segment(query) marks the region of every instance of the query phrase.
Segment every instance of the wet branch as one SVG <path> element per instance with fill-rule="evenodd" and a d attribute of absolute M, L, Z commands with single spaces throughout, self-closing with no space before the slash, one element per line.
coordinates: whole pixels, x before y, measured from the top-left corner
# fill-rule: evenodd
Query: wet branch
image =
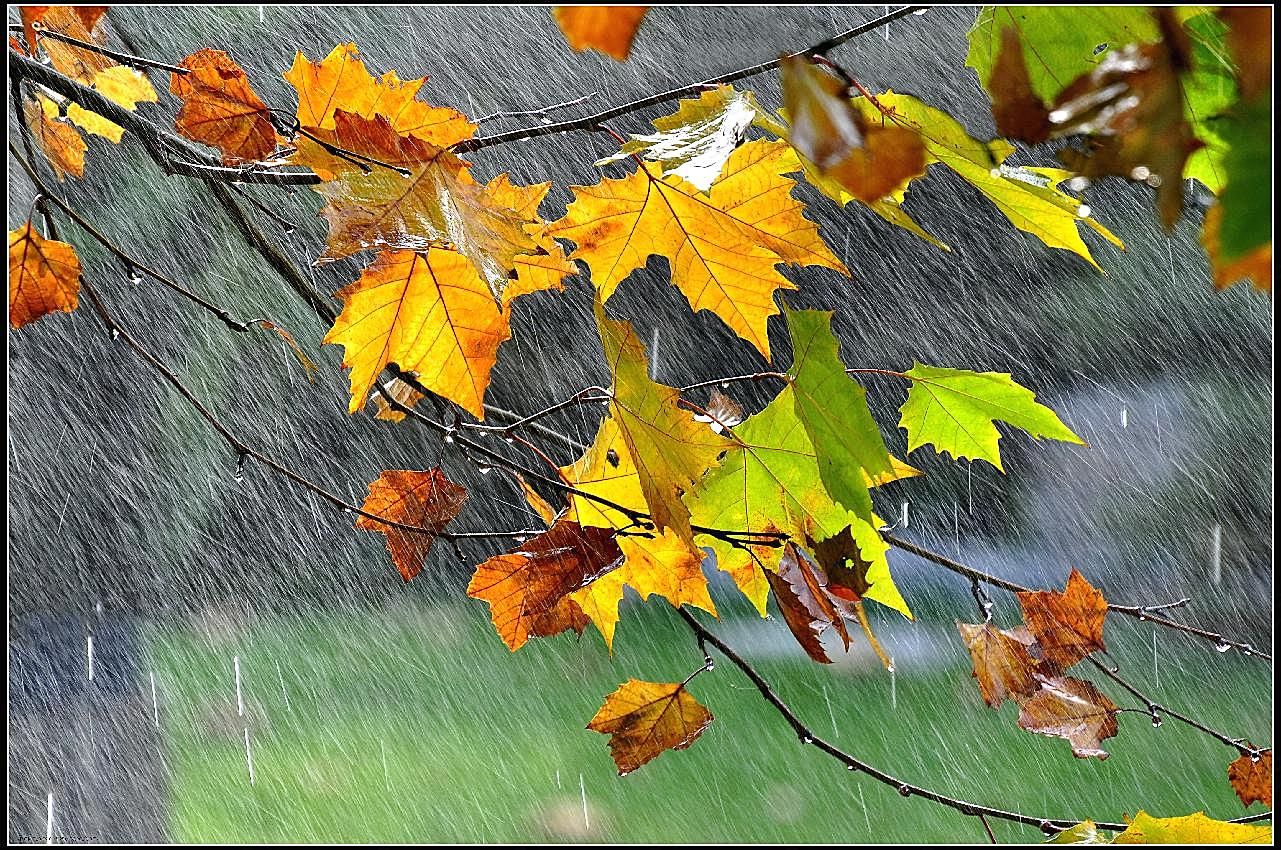
<path fill-rule="evenodd" d="M 803 744 L 813 746 L 842 763 L 851 771 L 861 772 L 884 784 L 894 788 L 904 797 L 916 796 L 953 809 L 965 815 L 983 819 L 994 818 L 1037 827 L 1050 836 L 1077 825 L 1084 818 L 1044 818 L 978 804 L 945 795 L 914 784 L 905 782 L 849 754 L 817 735 L 807 726 L 755 668 L 718 637 L 703 626 L 693 615 L 683 608 L 677 608 L 678 613 L 694 633 L 701 651 L 709 644 L 714 647 L 752 682 L 765 700 L 783 717 Z M 1119 832 L 1128 829 L 1128 824 L 1095 821 L 1096 828 Z M 1271 812 L 1234 819 L 1233 823 L 1244 823 L 1270 819 Z"/>
<path fill-rule="evenodd" d="M 111 50 L 92 43 L 86 42 L 50 29 L 37 22 L 32 26 L 40 38 L 49 38 L 72 45 L 80 49 L 95 53 L 136 69 L 157 69 L 184 76 L 191 73 L 190 69 L 146 58 Z"/>

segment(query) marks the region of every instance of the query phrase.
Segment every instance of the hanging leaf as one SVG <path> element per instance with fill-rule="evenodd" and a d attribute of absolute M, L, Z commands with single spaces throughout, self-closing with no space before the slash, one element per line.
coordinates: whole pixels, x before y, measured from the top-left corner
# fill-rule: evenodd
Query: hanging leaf
<path fill-rule="evenodd" d="M 654 683 L 630 679 L 607 697 L 601 708 L 586 727 L 590 730 L 609 735 L 609 746 L 620 775 L 626 775 L 666 751 L 688 748 L 705 730 L 713 719 L 713 715 L 689 694 L 684 684 Z"/>
<path fill-rule="evenodd" d="M 1093 652 L 1106 650 L 1103 638 L 1103 627 L 1108 607 L 1101 592 L 1093 586 L 1074 568 L 1068 578 L 1064 591 L 1041 591 L 1021 592 L 1017 594 L 1028 627 L 1040 647 L 1046 662 L 1060 670 L 1068 668 Z"/>
<path fill-rule="evenodd" d="M 51 99 L 38 93 L 34 100 L 26 100 L 23 105 L 24 115 L 33 140 L 48 160 L 58 180 L 64 180 L 67 174 L 83 178 L 85 154 L 88 148 L 79 132 L 65 119 L 59 116 L 59 108 Z"/>
<path fill-rule="evenodd" d="M 634 37 L 649 7 L 607 6 L 561 6 L 553 9 L 553 16 L 572 49 L 579 52 L 589 49 L 595 49 L 621 62 L 627 60 Z"/>
<path fill-rule="evenodd" d="M 383 250 L 357 281 L 337 293 L 346 306 L 322 342 L 345 346 L 344 367 L 351 367 L 350 413 L 360 410 L 384 367 L 392 362 L 416 374 L 419 383 L 480 419 L 484 419 L 484 397 L 500 344 L 511 336 L 507 319 L 468 259 L 457 252 L 431 247 L 426 253 Z"/>
<path fill-rule="evenodd" d="M 1026 629 L 1002 631 L 990 623 L 980 624 L 969 624 L 957 622 L 957 627 L 972 659 L 972 675 L 977 681 L 984 700 L 991 708 L 998 708 L 1005 699 L 1018 700 L 1035 692 L 1039 686 L 1035 676 L 1039 662 L 1032 654 L 1028 645 L 1032 639 Z"/>
<path fill-rule="evenodd" d="M 850 640 L 843 619 L 813 569 L 795 545 L 789 542 L 785 546 L 776 571 L 765 571 L 766 576 L 787 626 L 806 653 L 817 663 L 832 663 L 822 645 L 821 634 L 828 629 L 834 629 L 848 651 Z"/>
<path fill-rule="evenodd" d="M 185 137 L 220 149 L 224 163 L 229 165 L 262 160 L 276 149 L 276 132 L 271 122 L 269 109 L 253 90 L 243 69 L 222 50 L 203 49 L 183 59 L 182 66 L 192 73 L 172 76 L 170 90 L 184 102 L 176 123 L 178 131 Z"/>
<path fill-rule="evenodd" d="M 1202 811 L 1185 817 L 1155 818 L 1140 810 L 1126 830 L 1115 837 L 1113 844 L 1272 844 L 1272 827 L 1267 825 L 1239 824 L 1210 819 Z"/>
<path fill-rule="evenodd" d="M 655 253 L 669 258 L 673 284 L 683 292 L 694 310 L 711 309 L 737 334 L 768 356 L 767 319 L 779 311 L 773 300 L 774 290 L 797 288 L 776 270 L 777 264 L 821 265 L 846 274 L 845 268 L 822 242 L 816 225 L 803 216 L 804 207 L 789 194 L 795 183 L 782 175 L 799 169 L 798 161 L 788 144 L 760 140 L 744 144 L 731 154 L 720 177 L 705 196 L 676 176 L 663 176 L 661 164 L 650 164 L 622 179 L 607 178 L 593 187 L 572 187 L 576 198 L 561 221 L 553 226 L 551 234 L 572 240 L 579 246 L 570 257 L 587 263 L 602 301 L 608 300 L 622 281 Z"/>
<path fill-rule="evenodd" d="M 905 189 L 908 182 L 926 172 L 926 154 L 920 136 L 915 130 L 889 122 L 872 120 L 853 107 L 845 83 L 818 68 L 805 57 L 791 56 L 782 60 L 781 73 L 783 101 L 791 123 L 788 139 L 802 157 L 813 163 L 820 175 L 834 181 L 855 198 L 869 205 Z"/>
<path fill-rule="evenodd" d="M 40 28 L 64 35 L 89 44 L 103 46 L 103 41 L 98 25 L 108 10 L 107 6 L 19 6 L 20 12 L 28 45 L 34 50 L 38 47 L 46 54 L 55 70 L 81 83 L 91 84 L 99 72 L 116 64 L 113 60 L 97 52 L 85 49 L 57 39 L 44 37 Z"/>
<path fill-rule="evenodd" d="M 1066 739 L 1071 743 L 1073 755 L 1079 758 L 1096 757 L 1103 761 L 1109 754 L 1102 749 L 1102 741 L 1117 734 L 1116 706 L 1089 682 L 1069 677 L 1039 678 L 1039 687 L 1034 694 L 1020 702 L 1019 728 L 1039 734 Z"/>
<path fill-rule="evenodd" d="M 541 620 L 572 592 L 616 568 L 623 557 L 609 529 L 583 528 L 573 521 L 561 519 L 547 532 L 520 544 L 506 553 L 492 557 L 478 566 L 468 586 L 468 596 L 488 602 L 493 623 L 500 636 L 512 651 L 519 649 L 537 629 Z"/>
<path fill-rule="evenodd" d="M 1246 807 L 1255 802 L 1261 802 L 1270 809 L 1272 805 L 1272 753 L 1270 749 L 1260 753 L 1257 758 L 1244 753 L 1229 765 L 1227 772 L 1231 786 Z"/>
<path fill-rule="evenodd" d="M 1083 445 L 1084 441 L 1063 424 L 1053 410 L 1036 402 L 1034 393 L 1014 382 L 1010 373 L 984 373 L 926 366 L 918 363 L 905 374 L 912 381 L 907 400 L 901 408 L 900 426 L 907 431 L 909 453 L 926 444 L 933 444 L 939 453 L 950 453 L 957 459 L 966 458 L 986 460 L 1003 472 L 998 445 L 1000 434 L 995 426 L 996 419 L 1015 426 L 1038 438 L 1043 437 Z"/>
<path fill-rule="evenodd" d="M 17 329 L 54 311 L 72 312 L 77 307 L 81 273 L 81 265 L 72 244 L 43 238 L 28 221 L 24 226 L 9 232 L 9 314 L 11 327 Z"/>
<path fill-rule="evenodd" d="M 386 470 L 369 487 L 369 494 L 362 506 L 363 510 L 402 524 L 429 529 L 429 533 L 400 529 L 362 515 L 357 517 L 355 527 L 381 533 L 387 537 L 387 547 L 394 563 L 407 583 L 421 571 L 434 539 L 460 512 L 468 496 L 466 489 L 448 480 L 440 468 L 436 467 L 428 471 Z"/>

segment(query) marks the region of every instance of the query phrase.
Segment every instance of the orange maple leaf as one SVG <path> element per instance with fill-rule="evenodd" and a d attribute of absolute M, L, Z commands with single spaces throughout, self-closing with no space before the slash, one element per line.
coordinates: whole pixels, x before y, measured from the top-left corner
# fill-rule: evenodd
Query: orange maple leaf
<path fill-rule="evenodd" d="M 77 306 L 81 272 L 81 266 L 73 246 L 67 243 L 45 239 L 29 223 L 9 233 L 9 310 L 11 327 L 18 328 L 54 311 L 72 312 Z"/>
<path fill-rule="evenodd" d="M 68 173 L 78 178 L 83 176 L 87 146 L 80 134 L 68 120 L 60 117 L 57 104 L 42 94 L 37 94 L 36 99 L 25 101 L 23 107 L 26 123 L 36 144 L 47 158 L 57 178 L 62 181 Z"/>
<path fill-rule="evenodd" d="M 1074 568 L 1069 575 L 1064 591 L 1030 591 L 1017 594 L 1028 627 L 1043 651 L 1045 661 L 1059 669 L 1066 669 L 1093 652 L 1106 650 L 1103 638 L 1103 626 L 1108 607 L 1101 592 L 1093 586 Z"/>
<path fill-rule="evenodd" d="M 436 467 L 427 471 L 385 470 L 369 487 L 369 494 L 362 506 L 363 510 L 402 524 L 422 528 L 427 531 L 412 531 L 395 527 L 364 516 L 359 516 L 354 524 L 357 528 L 384 533 L 393 562 L 406 582 L 412 580 L 421 570 L 436 535 L 459 514 L 468 496 L 466 489 L 448 480 L 440 468 Z"/>
<path fill-rule="evenodd" d="M 1247 754 L 1243 754 L 1229 765 L 1227 772 L 1231 785 L 1244 805 L 1248 806 L 1255 802 L 1261 802 L 1267 807 L 1272 807 L 1272 750 L 1267 750 L 1259 754 L 1256 759 Z"/>
<path fill-rule="evenodd" d="M 687 748 L 703 733 L 713 719 L 713 715 L 689 694 L 684 683 L 656 683 L 630 679 L 608 697 L 586 728 L 610 736 L 609 746 L 620 775 L 625 775 L 666 751 Z"/>
<path fill-rule="evenodd" d="M 408 251 L 382 251 L 357 281 L 337 293 L 346 305 L 322 342 L 345 346 L 344 367 L 351 367 L 350 413 L 361 409 L 382 368 L 393 362 L 417 375 L 419 383 L 483 420 L 484 397 L 500 344 L 511 336 L 507 315 L 501 310 L 467 258 L 455 251 L 434 247 L 423 253 Z"/>
<path fill-rule="evenodd" d="M 184 102 L 176 123 L 178 131 L 188 138 L 218 148 L 222 154 L 223 162 L 230 165 L 263 159 L 275 150 L 277 139 L 268 108 L 253 90 L 243 69 L 224 51 L 203 49 L 183 59 L 182 66 L 191 70 L 187 75 L 173 75 L 170 90 Z"/>
<path fill-rule="evenodd" d="M 589 49 L 595 49 L 621 62 L 627 59 L 637 31 L 648 9 L 642 6 L 561 6 L 552 10 L 558 25 L 573 50 L 580 52 Z"/>
<path fill-rule="evenodd" d="M 846 269 L 821 240 L 817 225 L 803 216 L 803 205 L 789 194 L 796 182 L 782 175 L 802 169 L 795 153 L 785 142 L 758 140 L 737 147 L 706 195 L 674 175 L 663 176 L 661 164 L 649 163 L 623 179 L 608 178 L 594 186 L 572 186 L 576 198 L 561 221 L 552 226 L 552 235 L 573 240 L 578 246 L 570 258 L 586 261 L 602 300 L 607 300 L 631 272 L 644 266 L 651 253 L 669 258 L 672 283 L 684 293 L 694 310 L 714 311 L 735 333 L 769 356 L 767 320 L 780 311 L 774 301 L 774 290 L 797 288 L 776 270 L 777 264 L 820 265 L 847 275 Z"/>
<path fill-rule="evenodd" d="M 28 45 L 34 53 L 38 45 L 49 58 L 55 70 L 82 83 L 90 84 L 98 72 L 116 64 L 114 60 L 101 54 L 52 38 L 42 37 L 41 30 L 49 30 L 90 44 L 102 45 L 102 38 L 96 27 L 109 8 L 105 6 L 24 6 L 19 8 Z"/>
<path fill-rule="evenodd" d="M 468 586 L 468 596 L 489 603 L 492 622 L 500 636 L 513 652 L 521 647 L 535 631 L 537 623 L 572 592 L 617 567 L 623 557 L 611 530 L 581 527 L 573 521 L 561 519 L 547 532 L 479 564 Z"/>
<path fill-rule="evenodd" d="M 456 110 L 431 105 L 418 99 L 418 93 L 428 78 L 401 81 L 393 69 L 377 79 L 368 72 L 354 43 L 337 45 L 320 63 L 311 62 L 300 52 L 296 53 L 293 65 L 283 76 L 297 91 L 299 100 L 297 119 L 300 127 L 330 130 L 335 128 L 335 111 L 341 110 L 369 119 L 380 114 L 386 118 L 395 132 L 401 135 L 411 135 L 440 147 L 448 146 L 473 136 L 477 126 Z"/>

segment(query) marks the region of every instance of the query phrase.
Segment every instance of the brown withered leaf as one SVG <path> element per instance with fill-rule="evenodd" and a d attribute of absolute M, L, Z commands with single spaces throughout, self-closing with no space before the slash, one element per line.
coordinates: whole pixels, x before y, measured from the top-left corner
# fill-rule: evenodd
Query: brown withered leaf
<path fill-rule="evenodd" d="M 479 564 L 468 586 L 468 596 L 488 602 L 495 629 L 513 652 L 523 645 L 534 632 L 534 622 L 551 611 L 566 596 L 617 567 L 623 556 L 612 530 L 592 527 L 583 528 L 573 521 L 562 519 L 548 531 L 500 555 L 495 556 Z"/>
<path fill-rule="evenodd" d="M 726 428 L 731 428 L 742 423 L 745 418 L 743 408 L 735 401 L 717 389 L 712 389 L 708 403 L 704 408 L 706 415 L 697 413 L 694 417 L 695 421 L 707 423 L 716 434 L 723 434 Z"/>
<path fill-rule="evenodd" d="M 1237 69 L 1237 79 L 1243 100 L 1250 100 L 1270 87 L 1273 66 L 1272 57 L 1273 11 L 1270 6 L 1226 6 L 1219 9 L 1218 15 L 1228 26 L 1227 38 Z"/>
<path fill-rule="evenodd" d="M 1069 677 L 1039 678 L 1039 686 L 1033 695 L 1020 702 L 1019 728 L 1039 734 L 1066 739 L 1071 743 L 1074 756 L 1081 758 L 1096 757 L 1103 761 L 1109 755 L 1102 747 L 1102 741 L 1117 734 L 1116 706 L 1090 682 Z"/>
<path fill-rule="evenodd" d="M 828 593 L 850 602 L 859 601 L 871 587 L 866 575 L 873 564 L 864 558 L 858 542 L 853 538 L 851 525 L 846 525 L 839 533 L 813 543 L 812 550 L 815 558 L 826 574 L 826 589 Z"/>
<path fill-rule="evenodd" d="M 1046 661 L 1058 669 L 1066 669 L 1093 652 L 1106 650 L 1103 638 L 1103 626 L 1108 607 L 1101 592 L 1092 586 L 1077 570 L 1072 569 L 1063 591 L 1030 591 L 1017 594 L 1028 627 L 1040 646 Z"/>
<path fill-rule="evenodd" d="M 184 102 L 175 124 L 184 137 L 218 148 L 226 165 L 262 160 L 275 150 L 277 137 L 268 108 L 253 90 L 243 69 L 224 51 L 203 49 L 183 59 L 181 65 L 192 72 L 186 75 L 173 74 L 169 90 Z"/>
<path fill-rule="evenodd" d="M 590 730 L 610 735 L 609 746 L 620 775 L 625 775 L 666 751 L 687 748 L 698 738 L 713 720 L 713 715 L 689 694 L 684 683 L 655 683 L 630 679 L 607 697 L 601 708 L 586 727 Z"/>
<path fill-rule="evenodd" d="M 553 13 L 558 25 L 572 48 L 579 52 L 589 49 L 595 49 L 621 62 L 626 60 L 637 31 L 648 9 L 643 6 L 563 6 L 554 8 Z"/>
<path fill-rule="evenodd" d="M 1019 39 L 1009 29 L 1003 33 L 1002 45 L 989 86 L 993 91 L 993 112 L 999 132 L 1008 137 L 1034 142 L 1083 134 L 1090 136 L 1086 151 L 1066 149 L 1059 156 L 1068 167 L 1087 177 L 1118 175 L 1146 182 L 1157 189 L 1158 204 L 1166 229 L 1172 228 L 1182 211 L 1182 178 L 1187 158 L 1201 145 L 1186 118 L 1180 75 L 1190 67 L 1189 39 L 1171 9 L 1154 10 L 1162 36 L 1161 42 L 1143 45 L 1133 44 L 1109 51 L 1096 68 L 1068 84 L 1048 108 L 1032 91 Z"/>
<path fill-rule="evenodd" d="M 63 180 L 68 173 L 78 178 L 83 176 L 87 146 L 80 134 L 68 120 L 60 117 L 57 104 L 42 94 L 38 94 L 35 100 L 25 100 L 23 107 L 27 125 L 36 144 L 45 155 L 58 179 Z"/>
<path fill-rule="evenodd" d="M 1272 805 L 1272 751 L 1268 750 L 1260 753 L 1258 760 L 1253 760 L 1248 754 L 1244 754 L 1230 764 L 1227 772 L 1231 785 L 1244 805 L 1248 806 L 1255 802 L 1261 802 L 1270 809 Z"/>
<path fill-rule="evenodd" d="M 909 127 L 868 118 L 853 107 L 843 82 L 818 68 L 805 57 L 789 57 L 782 60 L 781 71 L 783 99 L 791 124 L 787 139 L 799 153 L 816 167 L 820 175 L 834 180 L 854 197 L 865 203 L 872 204 L 904 188 L 909 181 L 926 173 L 926 151 L 919 134 Z"/>
<path fill-rule="evenodd" d="M 55 70 L 84 84 L 92 83 L 97 73 L 116 64 L 113 60 L 99 53 L 81 48 L 63 41 L 42 37 L 41 28 L 101 47 L 103 40 L 97 26 L 109 8 L 105 6 L 24 6 L 19 8 L 28 44 L 34 53 L 37 43 L 49 58 Z"/>
<path fill-rule="evenodd" d="M 76 308 L 80 283 L 81 266 L 73 246 L 67 243 L 44 239 L 28 221 L 24 226 L 9 232 L 9 314 L 11 327 L 16 329 L 54 311 L 71 312 Z"/>
<path fill-rule="evenodd" d="M 573 629 L 578 635 L 582 635 L 590 621 L 580 606 L 570 596 L 561 598 L 550 610 L 531 619 L 528 630 L 529 636 L 544 637 L 555 635 Z"/>
<path fill-rule="evenodd" d="M 421 570 L 436 535 L 459 514 L 468 496 L 466 489 L 448 480 L 440 467 L 424 471 L 400 470 L 384 470 L 369 487 L 369 494 L 362 506 L 363 510 L 402 524 L 427 529 L 429 533 L 400 529 L 361 515 L 355 522 L 356 528 L 383 533 L 387 538 L 387 547 L 394 563 L 406 582 L 412 580 Z"/>
<path fill-rule="evenodd" d="M 821 634 L 829 628 L 834 628 L 847 650 L 851 642 L 842 616 L 825 590 L 813 568 L 799 549 L 789 541 L 778 563 L 777 573 L 770 570 L 764 571 L 786 624 L 801 646 L 813 660 L 819 663 L 832 663 L 821 643 Z"/>
<path fill-rule="evenodd" d="M 972 624 L 957 622 L 957 628 L 972 658 L 972 675 L 977 681 L 984 701 L 993 708 L 998 708 L 1006 698 L 1017 700 L 1036 691 L 1038 684 L 1033 676 L 1039 664 L 1022 637 L 1027 635 L 999 629 L 990 623 Z"/>

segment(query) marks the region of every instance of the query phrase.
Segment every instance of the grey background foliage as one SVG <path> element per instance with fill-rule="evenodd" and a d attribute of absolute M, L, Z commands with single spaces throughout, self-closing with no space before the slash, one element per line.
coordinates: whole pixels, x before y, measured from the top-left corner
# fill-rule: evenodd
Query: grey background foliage
<path fill-rule="evenodd" d="M 1108 275 L 1017 231 L 960 179 L 934 171 L 912 188 L 906 208 L 954 251 L 943 252 L 855 206 L 842 211 L 804 185 L 796 190 L 853 279 L 815 268 L 787 272 L 802 288 L 786 297 L 792 306 L 832 310 L 848 364 L 903 370 L 913 363 L 1011 372 L 1080 433 L 1090 448 L 1035 443 L 1018 433 L 1001 440 L 1007 472 L 938 460 L 927 448 L 909 458 L 929 474 L 895 486 L 880 507 L 890 518 L 911 501 L 910 537 L 1028 582 L 1058 583 L 1076 565 L 1120 599 L 1198 598 L 1198 611 L 1244 620 L 1255 640 L 1270 636 L 1271 303 L 1243 286 L 1216 294 L 1196 239 L 1205 198 L 1189 186 L 1189 210 L 1171 235 L 1160 229 L 1147 188 L 1104 179 L 1087 190 L 1084 200 L 1129 246 L 1123 254 L 1088 232 L 1085 238 Z M 250 463 L 243 482 L 233 481 L 236 458 L 202 421 L 84 307 L 8 334 L 10 624 L 18 647 L 35 645 L 55 621 L 99 627 L 116 618 L 162 619 L 216 609 L 338 608 L 394 597 L 458 596 L 470 570 L 440 546 L 421 578 L 406 587 L 388 562 L 381 536 L 352 530 L 349 518 Z M 249 442 L 356 503 L 381 469 L 443 467 L 473 494 L 457 530 L 515 527 L 530 520 L 517 492 L 501 474 L 482 476 L 425 430 L 348 415 L 340 349 L 318 345 L 326 327 L 242 241 L 200 183 L 162 175 L 128 136 L 120 147 L 90 137 L 85 179 L 57 187 L 92 221 L 129 250 L 244 318 L 264 316 L 289 329 L 321 368 L 314 385 L 273 335 L 238 335 L 152 284 L 130 285 L 124 270 L 67 224 L 89 275 L 120 316 Z M 883 7 L 657 8 L 650 12 L 627 63 L 569 51 L 545 7 L 120 7 L 109 18 L 145 54 L 171 62 L 208 45 L 228 50 L 269 105 L 291 110 L 295 95 L 280 76 L 298 51 L 319 60 L 341 41 L 356 41 L 372 71 L 431 77 L 423 97 L 474 115 L 540 106 L 598 91 L 569 117 L 716 75 L 813 43 L 881 12 Z M 842 46 L 831 55 L 871 88 L 911 92 L 957 116 L 978 137 L 993 132 L 986 99 L 963 59 L 974 8 L 938 8 Z M 579 278 L 565 292 L 522 299 L 495 372 L 489 402 L 526 413 L 606 378 L 590 318 L 590 286 Z M 655 258 L 621 287 L 610 308 L 658 346 L 657 379 L 674 385 L 757 369 L 765 363 L 709 313 L 694 315 L 667 279 L 666 260 Z M 485 149 L 474 157 L 479 178 L 507 171 L 516 183 L 555 182 L 543 214 L 556 219 L 569 197 L 565 187 L 599 180 L 593 161 L 615 148 L 604 134 L 574 134 Z M 258 214 L 259 223 L 320 290 L 330 294 L 355 278 L 365 256 L 314 269 L 325 231 L 314 192 L 248 186 L 243 189 L 296 226 L 291 233 Z M 906 448 L 895 415 L 904 388 L 875 379 L 868 395 L 896 453 Z M 901 589 L 910 599 L 942 584 L 961 594 L 965 585 L 892 554 Z M 9 180 L 9 227 L 24 221 L 34 190 L 19 174 Z M 565 414 L 558 424 L 581 439 L 591 439 L 598 410 Z M 772 107 L 779 104 L 777 79 L 770 74 L 743 83 Z M 614 130 L 640 132 L 670 104 L 616 120 Z M 138 111 L 163 126 L 177 113 L 172 97 Z M 1221 540 L 1221 584 L 1209 586 L 1215 525 Z M 781 326 L 770 325 L 779 364 L 791 359 Z M 1051 152 L 1021 150 L 1017 162 L 1051 165 Z M 738 398 L 757 409 L 768 397 L 745 388 Z M 464 551 L 468 564 L 494 551 L 479 544 Z M 486 130 L 521 126 L 530 119 L 506 119 Z"/>

